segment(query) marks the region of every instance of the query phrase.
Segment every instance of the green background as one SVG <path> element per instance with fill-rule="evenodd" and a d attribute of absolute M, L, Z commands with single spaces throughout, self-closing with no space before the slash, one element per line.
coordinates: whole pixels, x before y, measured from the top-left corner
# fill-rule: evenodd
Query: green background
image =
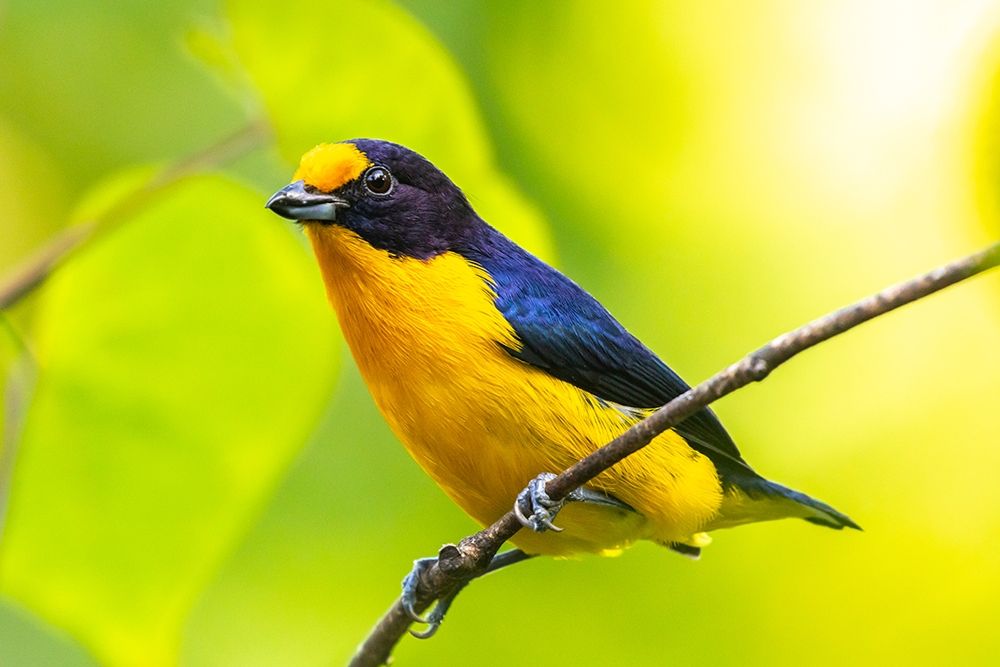
<path fill-rule="evenodd" d="M 422 152 L 453 177 L 485 218 L 574 277 L 691 382 L 703 379 L 774 335 L 889 284 L 981 247 L 1000 236 L 1000 3 L 989 1 L 700 2 L 564 3 L 414 0 L 364 3 L 14 0 L 0 5 L 0 277 L 71 225 L 96 224 L 99 232 L 41 287 L 3 314 L 0 347 L 6 406 L 0 472 L 0 661 L 1 665 L 326 665 L 343 663 L 395 594 L 410 561 L 476 529 L 399 448 L 373 406 L 325 302 L 317 271 L 299 232 L 262 208 L 266 196 L 287 182 L 299 155 L 316 143 L 366 135 L 398 141 Z M 989 275 L 934 296 L 806 353 L 766 381 L 722 401 L 716 409 L 758 471 L 830 502 L 865 526 L 864 533 L 838 533 L 791 521 L 720 532 L 698 564 L 643 543 L 616 559 L 536 560 L 468 588 L 433 641 L 403 640 L 395 664 L 985 664 L 1000 661 L 1000 484 L 1000 275 Z"/>

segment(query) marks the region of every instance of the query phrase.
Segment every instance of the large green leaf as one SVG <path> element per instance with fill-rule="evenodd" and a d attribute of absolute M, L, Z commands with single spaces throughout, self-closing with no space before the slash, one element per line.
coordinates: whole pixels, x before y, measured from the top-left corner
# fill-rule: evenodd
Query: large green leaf
<path fill-rule="evenodd" d="M 56 275 L 44 294 L 36 343 L 42 371 L 15 474 L 10 518 L 0 565 L 3 592 L 82 641 L 108 665 L 159 665 L 174 662 L 180 627 L 195 598 L 239 539 L 313 427 L 332 385 L 338 341 L 312 260 L 286 228 L 263 209 L 260 195 L 218 176 L 187 179 L 157 197 L 114 234 L 97 242 Z"/>
<path fill-rule="evenodd" d="M 400 8 L 383 1 L 356 3 L 315 3 L 302 0 L 256 2 L 227 2 L 227 14 L 231 23 L 231 48 L 254 84 L 275 127 L 282 155 L 293 165 L 304 152 L 317 143 L 359 137 L 375 137 L 403 143 L 424 154 L 456 181 L 465 190 L 481 215 L 536 252 L 549 253 L 547 236 L 537 210 L 495 166 L 493 152 L 474 100 L 458 66 L 428 30 Z M 226 61 L 213 55 L 213 64 Z"/>

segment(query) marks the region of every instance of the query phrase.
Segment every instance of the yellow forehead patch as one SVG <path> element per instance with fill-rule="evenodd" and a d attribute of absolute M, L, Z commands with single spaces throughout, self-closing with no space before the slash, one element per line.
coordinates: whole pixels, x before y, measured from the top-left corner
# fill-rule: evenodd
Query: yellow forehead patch
<path fill-rule="evenodd" d="M 363 173 L 371 164 L 366 155 L 350 143 L 319 144 L 304 154 L 292 180 L 303 180 L 306 184 L 327 192 L 334 190 L 353 180 Z"/>

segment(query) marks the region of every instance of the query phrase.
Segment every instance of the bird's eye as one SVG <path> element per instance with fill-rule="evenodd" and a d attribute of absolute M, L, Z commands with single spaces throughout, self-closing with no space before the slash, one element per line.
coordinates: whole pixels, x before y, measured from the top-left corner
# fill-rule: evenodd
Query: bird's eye
<path fill-rule="evenodd" d="M 367 190 L 374 194 L 382 195 L 388 193 L 392 186 L 392 178 L 388 170 L 383 167 L 378 166 L 374 166 L 367 171 L 364 177 L 364 183 Z"/>

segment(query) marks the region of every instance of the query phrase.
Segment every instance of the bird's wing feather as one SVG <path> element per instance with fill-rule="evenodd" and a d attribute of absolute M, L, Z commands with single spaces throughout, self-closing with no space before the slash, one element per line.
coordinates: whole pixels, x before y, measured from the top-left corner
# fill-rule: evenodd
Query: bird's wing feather
<path fill-rule="evenodd" d="M 512 356 L 608 401 L 634 408 L 657 408 L 685 392 L 690 387 L 651 351 L 632 335 L 595 299 L 565 276 L 528 254 L 493 254 L 480 261 L 493 278 L 497 307 L 513 328 L 521 344 L 520 349 L 506 348 Z M 747 472 L 750 468 L 743 460 L 734 442 L 711 410 L 703 409 L 674 429 L 695 449 L 709 457 L 720 471 Z"/>

